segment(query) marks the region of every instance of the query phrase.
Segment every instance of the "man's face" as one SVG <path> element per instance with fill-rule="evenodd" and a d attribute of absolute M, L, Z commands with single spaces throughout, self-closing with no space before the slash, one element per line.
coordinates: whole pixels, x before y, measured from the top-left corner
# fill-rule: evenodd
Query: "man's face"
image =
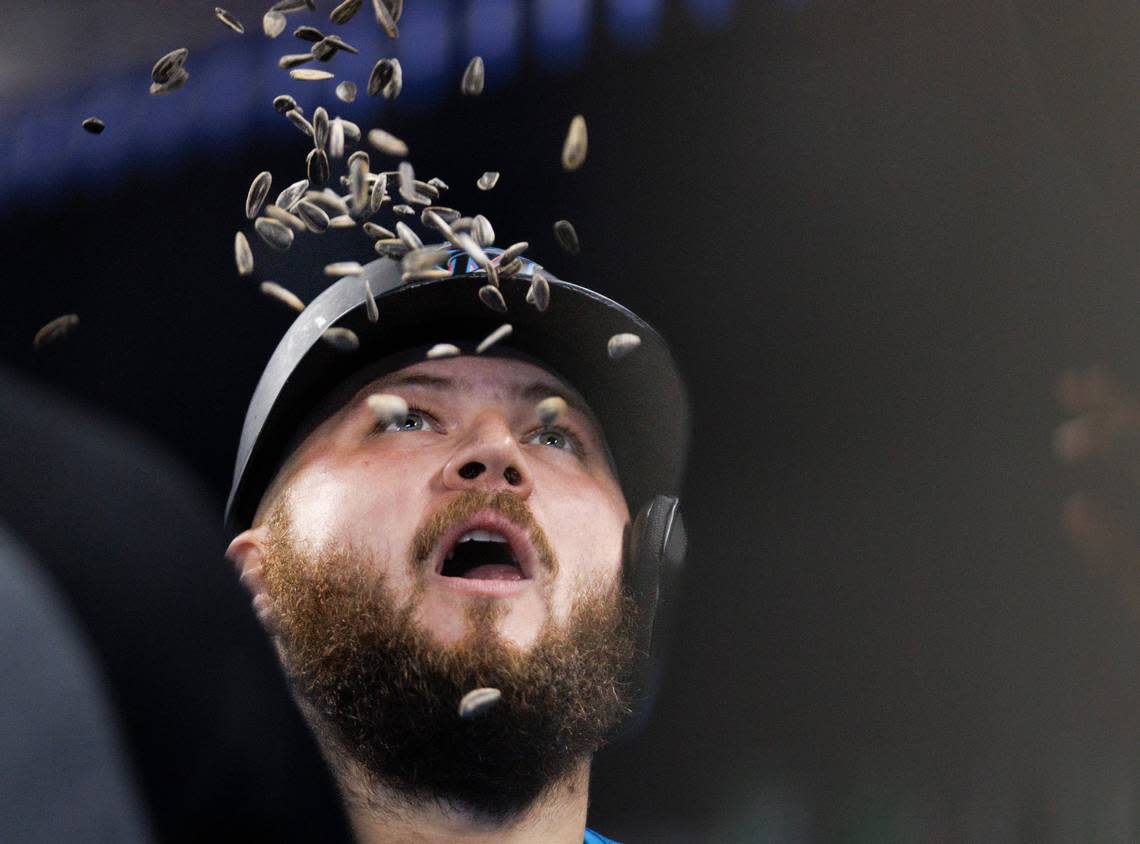
<path fill-rule="evenodd" d="M 334 549 L 351 548 L 358 558 L 370 559 L 399 607 L 415 606 L 413 621 L 440 644 L 454 644 L 463 637 L 472 605 L 497 605 L 497 633 L 524 651 L 534 644 L 545 622 L 565 626 L 575 597 L 588 586 L 607 586 L 619 578 L 624 530 L 630 516 L 620 487 L 607 462 L 602 435 L 584 402 L 570 387 L 543 369 L 515 359 L 462 356 L 419 362 L 373 382 L 309 436 L 287 466 L 286 505 L 294 543 L 316 556 Z M 444 576 L 446 557 L 461 536 L 479 524 L 507 538 L 522 573 L 503 568 L 483 568 L 487 575 L 522 579 L 484 579 L 478 568 L 468 577 Z M 383 427 L 365 401 L 375 393 L 391 393 L 408 401 L 409 418 Z M 568 407 L 551 427 L 539 423 L 535 403 L 552 394 L 566 398 Z M 457 560 L 468 565 L 485 549 L 492 561 L 508 547 L 461 544 Z M 480 499 L 497 493 L 512 507 L 479 508 Z"/>
<path fill-rule="evenodd" d="M 351 759 L 349 788 L 363 769 L 367 793 L 380 783 L 414 806 L 444 800 L 494 822 L 520 816 L 546 788 L 569 778 L 627 712 L 638 608 L 621 581 L 621 561 L 629 510 L 607 460 L 601 434 L 578 395 L 543 369 L 513 359 L 460 357 L 416 363 L 372 383 L 309 435 L 279 475 L 252 528 L 234 540 L 230 554 L 257 585 L 286 667 L 321 733 L 336 748 L 334 763 Z M 379 424 L 366 402 L 373 393 L 396 394 L 408 402 L 408 417 L 390 425 Z M 470 720 L 459 717 L 458 706 L 467 691 L 495 687 L 502 696 L 489 712 Z M 551 394 L 564 396 L 569 406 L 551 426 L 540 423 L 534 405 Z M 457 543 L 473 526 L 503 535 L 510 543 Z"/>

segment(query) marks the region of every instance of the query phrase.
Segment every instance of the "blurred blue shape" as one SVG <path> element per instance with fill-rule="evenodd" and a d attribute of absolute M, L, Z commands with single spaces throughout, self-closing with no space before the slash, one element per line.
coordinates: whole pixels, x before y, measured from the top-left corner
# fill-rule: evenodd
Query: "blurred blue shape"
<path fill-rule="evenodd" d="M 687 7 L 692 17 L 701 25 L 708 27 L 718 27 L 726 25 L 732 18 L 735 6 L 735 0 L 686 0 Z"/>
<path fill-rule="evenodd" d="M 587 52 L 593 5 L 592 0 L 535 0 L 533 14 L 535 46 L 539 62 L 549 68 L 565 71 L 577 66 Z"/>
<path fill-rule="evenodd" d="M 608 0 L 607 13 L 607 21 L 611 36 L 620 44 L 630 47 L 646 47 L 654 40 L 659 32 L 663 9 L 660 0 Z"/>
<path fill-rule="evenodd" d="M 466 55 L 460 58 L 464 67 L 473 55 L 483 56 L 486 72 L 486 84 L 489 89 L 504 83 L 512 77 L 520 64 L 520 47 L 522 20 L 519 0 L 470 0 L 466 10 L 465 28 L 466 32 Z"/>
<path fill-rule="evenodd" d="M 451 53 L 455 36 L 451 25 L 452 17 L 448 12 L 449 4 L 443 0 L 419 0 L 409 4 L 400 22 L 399 57 L 404 70 L 405 91 L 401 96 L 416 104 L 431 100 L 445 87 L 452 72 Z M 363 93 L 367 81 L 366 77 L 358 85 Z"/>

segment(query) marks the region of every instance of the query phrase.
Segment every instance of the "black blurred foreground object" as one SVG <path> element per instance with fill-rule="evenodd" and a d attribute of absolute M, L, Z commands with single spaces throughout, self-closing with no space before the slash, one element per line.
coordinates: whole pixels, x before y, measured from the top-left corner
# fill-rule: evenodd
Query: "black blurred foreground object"
<path fill-rule="evenodd" d="M 290 697 L 276 658 L 224 556 L 220 514 L 211 511 L 193 481 L 156 446 L 120 431 L 0 369 L 0 520 L 22 552 L 16 556 L 35 561 L 64 604 L 60 619 L 70 615 L 102 679 L 116 724 L 107 725 L 106 733 L 122 736 L 123 752 L 149 819 L 137 828 L 148 826 L 159 840 L 351 840 L 335 787 L 303 720 Z M 39 778 L 56 789 L 41 801 L 79 822 L 106 813 L 97 790 L 71 789 L 76 778 L 49 770 Z M 34 760 L 37 745 L 49 749 L 59 730 L 75 731 L 76 711 L 103 711 L 97 699 L 89 707 L 59 708 L 61 724 L 44 715 L 41 733 L 25 736 Z M 3 802 L 19 799 L 19 791 L 0 794 L 0 819 L 22 813 Z M 21 683 L 21 677 L 4 676 L 5 685 Z M 6 670 L 22 663 L 9 659 Z M 95 734 L 93 746 L 106 739 Z"/>

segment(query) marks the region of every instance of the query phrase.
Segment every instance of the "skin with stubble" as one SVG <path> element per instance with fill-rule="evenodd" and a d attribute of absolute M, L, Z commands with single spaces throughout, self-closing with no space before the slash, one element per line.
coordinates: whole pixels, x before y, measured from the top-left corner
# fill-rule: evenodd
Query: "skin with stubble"
<path fill-rule="evenodd" d="M 601 432 L 581 397 L 548 371 L 516 359 L 465 356 L 418 362 L 371 383 L 310 434 L 288 461 L 263 501 L 253 528 L 236 538 L 230 549 L 275 640 L 300 702 L 339 777 L 357 832 L 365 840 L 583 840 L 590 758 L 610 729 L 630 710 L 628 677 L 634 661 L 635 604 L 623 586 L 621 560 L 629 510 L 607 459 Z M 518 533 L 528 548 L 520 579 L 493 580 L 442 576 L 444 554 L 470 521 L 487 517 Z M 366 396 L 380 392 L 398 394 L 410 405 L 407 419 L 384 426 L 368 411 Z M 466 720 L 457 714 L 461 696 L 482 686 L 499 689 L 503 696 L 489 710 Z M 533 409 L 540 397 L 561 394 L 571 406 L 552 426 L 540 424 Z"/>

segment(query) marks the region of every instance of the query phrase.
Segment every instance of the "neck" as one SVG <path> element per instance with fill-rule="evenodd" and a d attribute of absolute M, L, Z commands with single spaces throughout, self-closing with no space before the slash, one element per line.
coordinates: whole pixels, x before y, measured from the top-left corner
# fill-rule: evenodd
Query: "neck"
<path fill-rule="evenodd" d="M 585 833 L 588 804 L 588 791 L 591 760 L 587 757 L 564 779 L 548 787 L 520 818 L 506 824 L 490 824 L 464 808 L 439 801 L 425 805 L 412 805 L 399 794 L 379 783 L 339 746 L 317 720 L 316 713 L 304 702 L 298 700 L 317 737 L 318 743 L 336 778 L 358 844 L 386 844 L 390 842 L 413 842 L 427 844 L 450 842 L 512 844 L 541 841 L 553 844 L 581 844 Z"/>
<path fill-rule="evenodd" d="M 508 825 L 488 825 L 458 807 L 437 804 L 409 807 L 390 791 L 372 784 L 358 772 L 338 776 L 349 818 L 359 844 L 386 844 L 390 842 L 444 843 L 449 842 L 519 844 L 523 842 L 551 842 L 555 844 L 580 844 L 583 839 L 587 815 L 589 763 L 586 759 L 569 779 L 549 789 L 529 808 L 524 816 Z"/>

